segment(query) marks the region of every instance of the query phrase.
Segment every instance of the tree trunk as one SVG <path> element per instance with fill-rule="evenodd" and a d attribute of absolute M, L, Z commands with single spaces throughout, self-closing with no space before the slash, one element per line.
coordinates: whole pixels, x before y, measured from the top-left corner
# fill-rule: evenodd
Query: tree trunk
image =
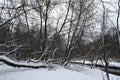
<path fill-rule="evenodd" d="M 0 61 L 10 66 L 14 67 L 18 67 L 18 68 L 22 67 L 27 68 L 32 68 L 36 69 L 41 68 L 47 68 L 51 66 L 48 65 L 44 65 L 46 64 L 41 65 L 37 65 L 33 64 L 25 63 L 14 62 L 14 61 L 10 59 L 5 56 L 0 56 Z"/>

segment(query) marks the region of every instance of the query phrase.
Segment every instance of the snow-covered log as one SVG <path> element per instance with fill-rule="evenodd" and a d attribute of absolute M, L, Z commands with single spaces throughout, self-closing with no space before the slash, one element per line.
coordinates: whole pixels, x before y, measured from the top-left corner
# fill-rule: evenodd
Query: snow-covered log
<path fill-rule="evenodd" d="M 45 64 L 41 63 L 43 64 L 34 64 L 24 63 L 16 62 L 12 60 L 5 56 L 0 56 L 0 62 L 2 62 L 10 66 L 14 67 L 18 67 L 18 68 L 22 67 L 31 68 L 36 68 L 34 69 L 41 68 L 45 68 L 52 67 L 52 66 Z"/>

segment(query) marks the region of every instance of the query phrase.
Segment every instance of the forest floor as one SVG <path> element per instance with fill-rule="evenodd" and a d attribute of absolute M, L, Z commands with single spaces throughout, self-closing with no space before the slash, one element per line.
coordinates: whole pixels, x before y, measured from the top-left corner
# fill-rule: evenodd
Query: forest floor
<path fill-rule="evenodd" d="M 75 64 L 76 65 L 70 64 L 66 67 L 62 67 L 57 65 L 53 65 L 56 67 L 54 68 L 41 68 L 37 69 L 27 68 L 17 68 L 11 67 L 5 64 L 0 64 L 0 80 L 106 80 L 105 74 L 106 73 L 101 70 L 97 69 L 92 69 L 89 67 L 82 66 Z M 110 80 L 120 80 L 120 76 L 116 76 L 116 75 L 109 74 L 110 78 Z"/>

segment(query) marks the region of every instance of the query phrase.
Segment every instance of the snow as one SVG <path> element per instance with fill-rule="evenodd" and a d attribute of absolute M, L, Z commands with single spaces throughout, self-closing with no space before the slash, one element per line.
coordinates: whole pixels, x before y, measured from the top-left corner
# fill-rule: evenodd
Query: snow
<path fill-rule="evenodd" d="M 83 60 L 73 60 L 70 62 L 83 63 L 84 62 L 86 64 L 92 64 L 105 65 L 105 64 L 104 60 L 98 60 L 96 64 L 96 60 L 92 61 L 94 62 L 86 60 L 85 61 Z M 109 66 L 113 66 L 120 67 L 120 62 L 109 61 Z"/>
<path fill-rule="evenodd" d="M 5 56 L 0 56 L 0 59 L 5 60 L 9 62 L 17 65 L 21 65 L 32 66 L 44 66 L 42 65 L 50 66 L 44 63 L 36 63 L 38 64 L 32 63 L 33 64 L 29 63 L 26 63 L 16 62 L 12 60 Z"/>
<path fill-rule="evenodd" d="M 84 62 L 86 64 L 91 64 L 91 61 L 85 60 L 73 60 L 70 62 L 82 63 Z"/>
<path fill-rule="evenodd" d="M 108 64 L 112 66 L 116 66 L 120 67 L 120 62 L 114 62 L 112 61 Z"/>
<path fill-rule="evenodd" d="M 44 68 L 46 69 L 42 68 L 38 69 L 22 68 L 15 68 L 8 66 L 4 64 L 3 64 L 1 65 L 0 66 L 0 80 L 103 80 L 103 78 L 105 75 L 106 74 L 102 71 L 97 69 L 89 69 L 91 68 L 75 65 L 69 65 L 68 67 L 64 68 L 65 67 L 56 66 L 56 68 L 50 69 Z M 110 75 L 111 79 L 112 80 L 120 80 L 120 77 L 114 75 Z"/>

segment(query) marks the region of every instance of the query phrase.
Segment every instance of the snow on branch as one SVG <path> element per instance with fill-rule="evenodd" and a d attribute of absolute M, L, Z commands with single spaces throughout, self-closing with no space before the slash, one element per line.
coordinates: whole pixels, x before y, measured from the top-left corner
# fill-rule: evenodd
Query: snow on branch
<path fill-rule="evenodd" d="M 13 50 L 9 52 L 8 52 L 5 54 L 3 55 L 5 56 L 12 53 L 16 51 L 21 47 L 23 46 L 21 45 L 19 46 Z"/>
<path fill-rule="evenodd" d="M 38 68 L 46 68 L 50 67 L 52 68 L 54 67 L 47 64 L 42 64 L 44 63 L 40 64 L 36 64 L 24 63 L 16 62 L 12 60 L 5 56 L 0 56 L 0 61 L 10 66 L 14 67 L 18 67 L 18 68 L 22 67 L 31 68 L 37 69 Z"/>

